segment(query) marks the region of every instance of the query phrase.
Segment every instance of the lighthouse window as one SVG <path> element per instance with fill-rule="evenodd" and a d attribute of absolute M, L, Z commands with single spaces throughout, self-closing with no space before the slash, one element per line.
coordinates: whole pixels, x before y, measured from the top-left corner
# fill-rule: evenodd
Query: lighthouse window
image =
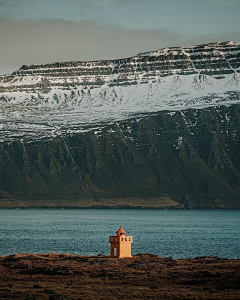
<path fill-rule="evenodd" d="M 131 237 L 129 237 L 129 241 L 131 241 Z"/>

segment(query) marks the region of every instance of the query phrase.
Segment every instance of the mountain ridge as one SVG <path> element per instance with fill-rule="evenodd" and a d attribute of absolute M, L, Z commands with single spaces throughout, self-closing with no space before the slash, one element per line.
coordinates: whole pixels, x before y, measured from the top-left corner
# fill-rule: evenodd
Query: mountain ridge
<path fill-rule="evenodd" d="M 141 52 L 134 56 L 130 56 L 122 58 L 117 59 L 103 59 L 95 60 L 75 61 L 57 62 L 42 64 L 38 64 L 22 65 L 18 70 L 11 73 L 0 75 L 1 76 L 9 75 L 18 71 L 37 66 L 42 66 L 55 65 L 62 64 L 81 63 L 108 62 L 108 61 L 112 62 L 124 60 L 133 58 L 133 57 L 149 55 L 155 53 L 168 50 L 183 49 L 187 48 L 186 49 L 203 46 L 216 45 L 224 45 L 224 44 L 236 46 L 240 45 L 240 42 L 236 41 L 227 41 L 223 42 L 215 42 L 195 45 L 191 46 L 180 47 L 176 46 L 168 47 L 159 48 L 161 49 L 155 51 L 151 51 Z"/>

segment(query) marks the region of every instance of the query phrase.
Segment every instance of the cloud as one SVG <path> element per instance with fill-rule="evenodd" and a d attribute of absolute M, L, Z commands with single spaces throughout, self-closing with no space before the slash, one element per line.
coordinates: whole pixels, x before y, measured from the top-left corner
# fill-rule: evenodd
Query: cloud
<path fill-rule="evenodd" d="M 175 46 L 180 46 L 205 43 L 221 40 L 240 40 L 240 33 L 224 33 L 220 35 L 213 35 L 201 36 L 189 39 L 182 35 L 170 31 L 166 29 L 146 29 L 140 30 L 128 29 L 118 26 L 105 24 L 103 20 L 93 21 L 72 22 L 60 19 L 31 20 L 31 19 L 18 20 L 7 18 L 0 18 L 0 25 L 1 30 L 0 41 L 0 74 L 8 73 L 17 69 L 24 64 L 30 64 L 47 63 L 59 61 L 93 60 L 122 58 L 132 56 L 144 51 L 157 50 L 164 47 Z"/>
<path fill-rule="evenodd" d="M 231 5 L 239 5 L 239 0 L 200 0 L 202 1 L 198 1 L 198 5 L 209 6 L 217 7 L 217 6 L 221 7 L 221 6 L 225 7 Z"/>
<path fill-rule="evenodd" d="M 103 9 L 101 5 L 98 4 L 102 1 L 92 0 L 40 0 L 42 1 L 34 0 L 0 0 L 0 16 L 18 19 L 23 19 L 30 18 L 34 19 L 55 18 L 59 18 L 66 19 L 71 21 L 73 20 L 86 19 L 92 14 L 96 14 Z"/>
<path fill-rule="evenodd" d="M 6 1 L 4 0 L 0 0 L 0 7 L 7 7 L 15 5 L 17 3 L 16 0 L 10 0 Z"/>

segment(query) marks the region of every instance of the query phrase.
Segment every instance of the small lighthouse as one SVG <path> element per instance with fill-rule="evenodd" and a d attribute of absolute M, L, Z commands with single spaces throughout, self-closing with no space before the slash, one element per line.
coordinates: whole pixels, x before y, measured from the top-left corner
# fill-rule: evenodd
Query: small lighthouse
<path fill-rule="evenodd" d="M 114 236 L 110 236 L 109 239 L 109 241 L 111 245 L 111 257 L 116 257 L 120 258 L 127 257 L 131 257 L 131 246 L 133 239 L 132 241 L 132 236 L 127 236 L 125 235 L 126 233 L 123 229 L 121 225 L 120 228 L 116 233 L 118 235 Z"/>

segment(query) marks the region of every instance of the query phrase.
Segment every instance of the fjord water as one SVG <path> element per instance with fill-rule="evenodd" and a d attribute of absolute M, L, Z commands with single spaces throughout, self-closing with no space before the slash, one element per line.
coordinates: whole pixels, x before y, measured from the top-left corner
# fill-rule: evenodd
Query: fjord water
<path fill-rule="evenodd" d="M 240 211 L 231 211 L 217 210 L 213 211 L 189 210 L 135 210 L 129 209 L 125 210 L 85 209 L 70 209 L 66 210 L 56 209 L 0 209 L 0 255 L 27 253 L 65 253 L 85 255 L 109 254 L 110 247 L 108 239 L 109 235 L 114 235 L 121 224 L 129 236 L 133 235 L 132 254 L 143 253 L 151 253 L 166 257 L 183 258 L 202 256 L 216 256 L 228 258 L 240 258 Z"/>

